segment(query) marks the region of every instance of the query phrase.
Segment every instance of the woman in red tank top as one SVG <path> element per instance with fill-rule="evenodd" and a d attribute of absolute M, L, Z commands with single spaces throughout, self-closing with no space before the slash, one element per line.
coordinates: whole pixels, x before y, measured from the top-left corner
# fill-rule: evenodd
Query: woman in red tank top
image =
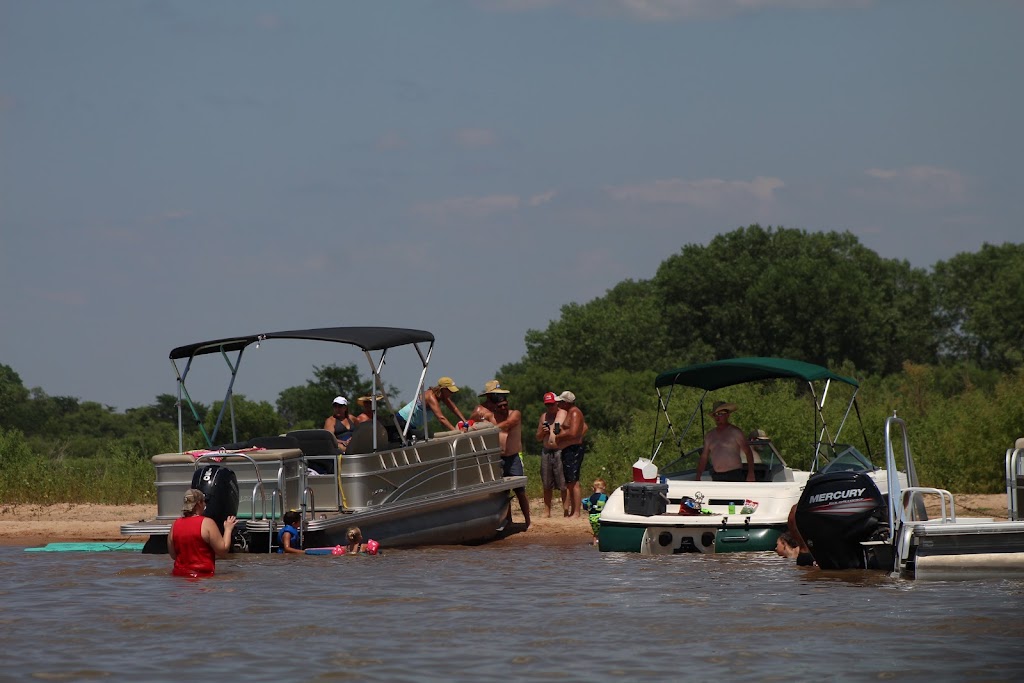
<path fill-rule="evenodd" d="M 173 575 L 194 578 L 214 575 L 216 557 L 226 557 L 230 551 L 232 531 L 236 523 L 236 516 L 228 516 L 224 524 L 224 533 L 222 534 L 215 521 L 202 515 L 206 506 L 205 495 L 199 489 L 189 489 L 184 496 L 182 516 L 173 523 L 167 539 L 168 553 L 174 562 Z"/>

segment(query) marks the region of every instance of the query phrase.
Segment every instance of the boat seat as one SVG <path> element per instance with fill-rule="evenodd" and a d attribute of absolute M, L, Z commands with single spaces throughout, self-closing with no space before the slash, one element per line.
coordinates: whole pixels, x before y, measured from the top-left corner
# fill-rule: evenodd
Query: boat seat
<path fill-rule="evenodd" d="M 377 450 L 385 450 L 389 448 L 390 441 L 388 432 L 384 425 L 378 420 L 371 420 L 357 425 L 347 446 L 346 453 L 350 455 L 364 453 L 370 453 L 374 451 L 374 430 L 376 430 L 377 440 Z"/>
<path fill-rule="evenodd" d="M 292 437 L 298 441 L 298 446 L 306 456 L 321 455 L 340 455 L 341 451 L 337 440 L 333 433 L 324 429 L 304 429 L 287 432 L 286 437 Z"/>

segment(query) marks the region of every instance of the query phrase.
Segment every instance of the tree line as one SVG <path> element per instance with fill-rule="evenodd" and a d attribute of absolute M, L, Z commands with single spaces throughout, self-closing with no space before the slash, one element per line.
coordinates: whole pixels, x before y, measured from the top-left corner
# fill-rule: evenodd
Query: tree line
<path fill-rule="evenodd" d="M 590 426 L 590 453 L 583 474 L 616 472 L 629 459 L 622 450 L 649 447 L 656 400 L 652 381 L 658 372 L 694 363 L 739 356 L 772 356 L 794 358 L 820 364 L 861 380 L 865 411 L 876 416 L 876 441 L 884 415 L 901 406 L 923 423 L 928 449 L 946 458 L 931 485 L 952 479 L 954 469 L 976 473 L 968 488 L 991 489 L 999 478 L 996 467 L 979 470 L 950 459 L 948 441 L 953 438 L 960 450 L 989 453 L 1024 432 L 1024 404 L 1019 400 L 1024 360 L 1024 244 L 983 245 L 976 253 L 962 253 L 927 270 L 875 253 L 849 232 L 817 232 L 752 225 L 714 237 L 707 245 L 689 244 L 663 261 L 650 280 L 623 280 L 591 302 L 566 304 L 545 329 L 525 332 L 526 352 L 521 359 L 501 366 L 495 376 L 512 391 L 512 406 L 523 410 L 526 453 L 540 451 L 532 436 L 545 391 L 573 390 Z M 53 461 L 93 456 L 116 450 L 144 456 L 177 449 L 177 398 L 171 394 L 158 395 L 152 404 L 123 411 L 79 398 L 47 395 L 41 388 L 26 388 L 13 368 L 0 364 L 0 468 L 14 451 Z M 322 425 L 334 395 L 368 395 L 371 385 L 354 365 L 315 367 L 307 383 L 282 390 L 274 404 L 234 397 L 239 439 Z M 221 404 L 197 405 L 203 428 L 210 434 Z M 186 414 L 186 448 L 206 447 L 201 433 Z M 454 395 L 466 414 L 476 401 L 476 390 Z M 221 426 L 218 443 L 234 441 L 227 426 Z"/>

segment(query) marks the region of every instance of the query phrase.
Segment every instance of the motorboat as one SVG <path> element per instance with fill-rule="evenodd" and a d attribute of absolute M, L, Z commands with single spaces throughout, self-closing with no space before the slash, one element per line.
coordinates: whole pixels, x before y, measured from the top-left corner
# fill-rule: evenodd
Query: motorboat
<path fill-rule="evenodd" d="M 911 580 L 946 580 L 988 578 L 1019 578 L 1024 572 L 1024 522 L 1021 507 L 1024 502 L 1024 447 L 1009 449 L 1005 455 L 1008 520 L 957 516 L 954 497 L 948 490 L 919 485 L 908 438 L 906 422 L 894 414 L 885 421 L 885 444 L 888 497 L 882 495 L 875 482 L 857 473 L 842 473 L 809 481 L 797 505 L 796 523 L 818 565 L 824 569 L 880 569 Z M 928 514 L 928 507 L 938 510 L 938 516 Z"/>
<path fill-rule="evenodd" d="M 435 340 L 432 333 L 421 330 L 384 327 L 335 327 L 254 334 L 195 343 L 174 348 L 169 355 L 177 377 L 179 451 L 151 457 L 156 471 L 157 517 L 120 526 L 125 536 L 148 536 L 144 552 L 165 552 L 170 525 L 180 516 L 184 492 L 196 487 L 207 493 L 207 514 L 222 524 L 228 515 L 238 515 L 234 549 L 261 552 L 273 551 L 284 512 L 295 509 L 300 515 L 304 548 L 345 546 L 347 529 L 358 526 L 364 538 L 377 540 L 384 547 L 479 543 L 494 539 L 510 520 L 510 491 L 526 485 L 526 477 L 502 477 L 498 428 L 484 422 L 469 429 L 430 433 L 428 426 L 416 432 L 397 417 L 380 374 L 389 354 L 402 350 L 416 357 L 420 369 L 412 396 L 422 395 Z M 304 429 L 238 441 L 232 390 L 246 349 L 281 340 L 312 340 L 355 347 L 364 353 L 372 374 L 371 414 L 378 417 L 358 425 L 344 450 L 333 433 L 322 429 Z M 214 429 L 208 434 L 185 385 L 196 358 L 211 354 L 222 356 L 231 374 Z M 189 451 L 184 450 L 184 413 L 195 416 L 207 448 Z M 232 441 L 224 444 L 218 435 L 230 423 Z"/>
<path fill-rule="evenodd" d="M 598 545 L 602 552 L 637 552 L 645 554 L 713 553 L 774 550 L 778 536 L 787 530 L 790 515 L 810 477 L 835 471 L 861 472 L 885 491 L 888 486 L 885 473 L 855 446 L 837 441 L 856 404 L 858 382 L 821 366 L 797 360 L 762 357 L 723 359 L 663 372 L 654 379 L 659 408 L 651 454 L 638 459 L 633 466 L 634 481 L 613 490 L 601 514 Z M 814 407 L 812 431 L 808 434 L 810 469 L 802 470 L 789 466 L 775 443 L 763 433 L 753 433 L 749 445 L 754 455 L 754 482 L 713 481 L 709 471 L 696 481 L 697 466 L 703 445 L 705 413 L 710 392 L 741 384 L 771 380 L 792 380 L 806 384 Z M 677 432 L 671 409 L 673 393 L 683 386 L 698 389 L 699 399 L 683 429 Z M 845 386 L 850 395 L 834 433 L 826 420 L 825 402 L 833 385 Z M 690 433 L 696 434 L 696 446 L 688 449 L 685 444 Z M 661 467 L 655 460 L 659 458 L 673 458 Z M 749 467 L 743 462 L 744 479 Z M 871 453 L 865 436 L 865 448 Z"/>

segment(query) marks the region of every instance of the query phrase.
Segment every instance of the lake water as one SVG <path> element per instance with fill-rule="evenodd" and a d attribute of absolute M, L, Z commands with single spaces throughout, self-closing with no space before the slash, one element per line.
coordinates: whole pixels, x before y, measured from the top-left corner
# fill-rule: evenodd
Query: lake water
<path fill-rule="evenodd" d="M 391 550 L 378 557 L 235 556 L 218 562 L 215 578 L 194 582 L 170 576 L 168 557 L 123 553 L 25 553 L 22 548 L 0 547 L 0 618 L 4 644 L 0 680 L 309 681 L 653 680 L 736 681 L 845 680 L 1023 680 L 1024 580 L 918 584 L 873 573 L 830 573 L 803 569 L 771 554 L 651 557 L 596 552 L 593 547 L 493 546 Z"/>

